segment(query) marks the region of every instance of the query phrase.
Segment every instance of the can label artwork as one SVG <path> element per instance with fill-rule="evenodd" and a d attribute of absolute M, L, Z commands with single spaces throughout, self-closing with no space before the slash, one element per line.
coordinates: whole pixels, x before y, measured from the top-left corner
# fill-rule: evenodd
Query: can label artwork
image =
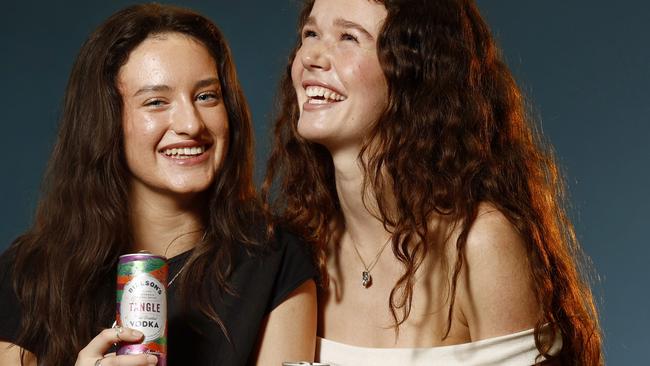
<path fill-rule="evenodd" d="M 168 266 L 165 257 L 144 253 L 122 255 L 118 264 L 117 287 L 116 321 L 119 326 L 140 330 L 144 335 L 144 340 L 140 343 L 135 344 L 121 343 L 117 355 L 147 353 L 156 355 L 158 359 L 158 365 L 166 365 L 167 343 L 167 288 Z"/>

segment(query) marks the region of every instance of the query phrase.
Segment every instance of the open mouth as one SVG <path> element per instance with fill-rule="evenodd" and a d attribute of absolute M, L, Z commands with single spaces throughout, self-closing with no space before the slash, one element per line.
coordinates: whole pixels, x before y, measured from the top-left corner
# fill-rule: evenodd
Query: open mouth
<path fill-rule="evenodd" d="M 346 100 L 347 97 L 336 92 L 330 89 L 320 86 L 308 86 L 304 89 L 308 98 L 308 104 L 327 104 L 334 103 Z"/>
<path fill-rule="evenodd" d="M 203 146 L 188 147 L 170 148 L 163 150 L 160 152 L 169 157 L 176 159 L 190 159 L 201 155 L 210 148 L 210 145 L 201 145 Z"/>

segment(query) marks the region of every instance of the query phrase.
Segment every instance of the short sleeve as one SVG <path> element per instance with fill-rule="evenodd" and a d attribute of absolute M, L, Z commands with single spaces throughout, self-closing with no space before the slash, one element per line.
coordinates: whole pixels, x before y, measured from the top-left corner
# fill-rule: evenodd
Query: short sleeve
<path fill-rule="evenodd" d="M 7 250 L 0 255 L 0 341 L 2 341 L 16 344 L 16 340 L 18 335 L 20 325 L 21 311 L 16 295 L 13 289 L 12 278 L 13 257 Z"/>
<path fill-rule="evenodd" d="M 269 312 L 283 302 L 291 292 L 299 287 L 308 280 L 318 278 L 318 272 L 313 260 L 310 248 L 304 242 L 288 232 L 278 230 L 277 239 L 282 252 L 282 256 L 272 293 L 270 304 Z"/>

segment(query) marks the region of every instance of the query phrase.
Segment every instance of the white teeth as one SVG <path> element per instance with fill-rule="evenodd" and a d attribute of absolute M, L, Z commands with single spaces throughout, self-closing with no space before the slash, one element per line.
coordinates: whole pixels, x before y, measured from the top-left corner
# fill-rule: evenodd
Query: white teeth
<path fill-rule="evenodd" d="M 321 97 L 325 99 L 323 99 L 318 101 L 323 101 L 327 103 L 333 101 L 342 101 L 348 98 L 337 93 L 330 89 L 318 86 L 309 86 L 305 88 L 306 95 L 310 98 L 310 104 L 325 104 L 323 103 L 311 103 L 314 101 L 313 98 L 317 97 Z"/>
<path fill-rule="evenodd" d="M 205 151 L 206 147 L 204 146 L 198 146 L 200 147 L 173 148 L 164 150 L 163 153 L 168 156 L 173 156 L 176 158 L 184 159 L 199 155 Z"/>
<path fill-rule="evenodd" d="M 310 98 L 309 100 L 308 98 L 308 103 L 311 104 L 326 104 L 330 103 L 330 102 L 324 99 L 314 99 Z"/>

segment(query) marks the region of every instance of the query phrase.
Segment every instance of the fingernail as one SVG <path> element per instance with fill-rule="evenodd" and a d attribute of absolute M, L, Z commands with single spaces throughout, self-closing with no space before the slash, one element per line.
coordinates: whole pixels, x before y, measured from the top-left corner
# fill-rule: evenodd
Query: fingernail
<path fill-rule="evenodd" d="M 131 330 L 132 335 L 136 337 L 142 337 L 143 335 L 143 333 L 137 330 Z"/>
<path fill-rule="evenodd" d="M 148 364 L 152 365 L 156 365 L 158 360 L 157 356 L 149 355 L 148 354 L 147 359 Z"/>

